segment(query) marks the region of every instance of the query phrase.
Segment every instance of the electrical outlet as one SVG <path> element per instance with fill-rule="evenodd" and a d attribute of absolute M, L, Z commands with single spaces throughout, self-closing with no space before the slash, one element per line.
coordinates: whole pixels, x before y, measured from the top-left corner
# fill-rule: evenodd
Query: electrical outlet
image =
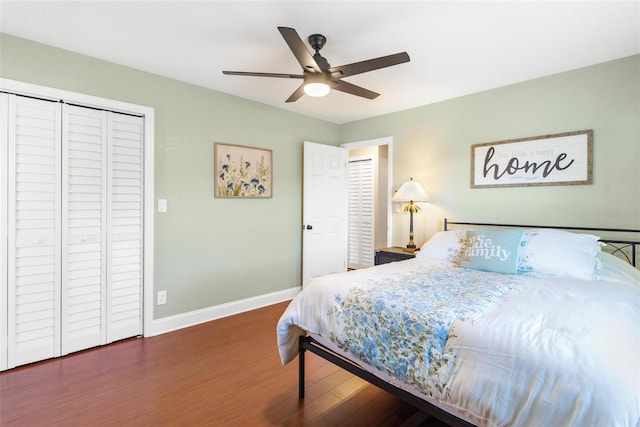
<path fill-rule="evenodd" d="M 167 291 L 165 290 L 161 291 L 158 291 L 157 294 L 157 305 L 163 305 L 167 303 Z"/>

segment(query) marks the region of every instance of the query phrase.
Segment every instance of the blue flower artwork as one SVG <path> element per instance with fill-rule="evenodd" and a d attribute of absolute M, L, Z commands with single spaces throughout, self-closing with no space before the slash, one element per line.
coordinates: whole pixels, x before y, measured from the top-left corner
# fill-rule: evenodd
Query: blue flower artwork
<path fill-rule="evenodd" d="M 220 197 L 230 197 L 263 198 L 272 196 L 272 154 L 271 150 L 215 143 L 215 196 Z"/>

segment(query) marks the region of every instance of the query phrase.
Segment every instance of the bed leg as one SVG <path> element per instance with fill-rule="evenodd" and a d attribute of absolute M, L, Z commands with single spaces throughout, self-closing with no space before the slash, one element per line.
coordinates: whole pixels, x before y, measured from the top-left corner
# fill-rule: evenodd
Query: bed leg
<path fill-rule="evenodd" d="M 303 345 L 305 338 L 304 336 L 300 336 L 299 343 L 299 398 L 300 400 L 304 399 L 305 389 L 305 354 L 306 350 Z"/>

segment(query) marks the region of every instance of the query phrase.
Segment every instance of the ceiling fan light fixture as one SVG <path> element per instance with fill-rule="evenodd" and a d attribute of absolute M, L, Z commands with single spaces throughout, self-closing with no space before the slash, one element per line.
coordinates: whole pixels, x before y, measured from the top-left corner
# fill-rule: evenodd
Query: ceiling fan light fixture
<path fill-rule="evenodd" d="M 410 61 L 409 55 L 405 52 L 380 57 L 335 67 L 331 67 L 328 61 L 319 53 L 326 41 L 326 37 L 320 34 L 313 34 L 307 39 L 315 52 L 313 56 L 295 29 L 287 27 L 277 27 L 280 33 L 302 69 L 302 74 L 267 73 L 261 72 L 222 71 L 226 75 L 303 79 L 302 84 L 298 86 L 285 102 L 294 102 L 304 95 L 315 97 L 322 97 L 328 95 L 333 90 L 369 99 L 375 99 L 380 94 L 342 80 L 342 78 L 360 74 L 367 72 L 400 64 Z"/>
<path fill-rule="evenodd" d="M 326 83 L 318 82 L 313 82 L 305 84 L 304 89 L 305 94 L 309 96 L 316 97 L 322 97 L 328 95 L 330 91 L 330 87 Z"/>

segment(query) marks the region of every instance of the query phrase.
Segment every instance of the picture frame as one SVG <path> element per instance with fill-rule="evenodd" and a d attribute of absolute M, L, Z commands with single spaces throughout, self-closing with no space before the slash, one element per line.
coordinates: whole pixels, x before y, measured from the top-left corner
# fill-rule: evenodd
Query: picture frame
<path fill-rule="evenodd" d="M 471 165 L 470 184 L 471 188 L 514 187 L 562 185 L 587 185 L 593 183 L 593 129 L 577 131 L 471 145 Z"/>
<path fill-rule="evenodd" d="M 273 161 L 272 150 L 261 148 L 214 142 L 214 196 L 220 198 L 271 198 L 273 193 Z"/>

